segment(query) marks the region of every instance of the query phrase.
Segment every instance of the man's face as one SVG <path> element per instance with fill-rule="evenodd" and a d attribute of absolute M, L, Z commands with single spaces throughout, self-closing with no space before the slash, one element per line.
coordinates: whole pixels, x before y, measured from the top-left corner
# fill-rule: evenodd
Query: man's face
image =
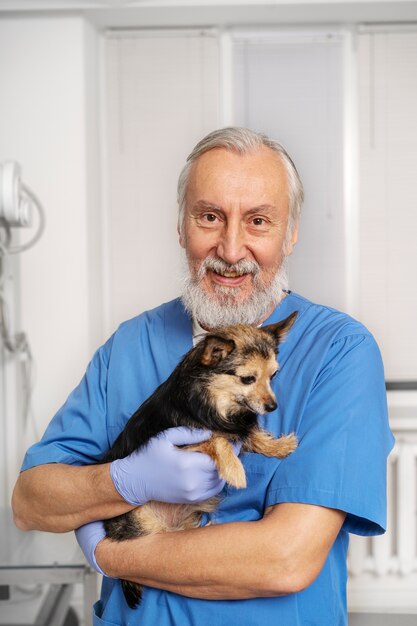
<path fill-rule="evenodd" d="M 185 248 L 192 281 L 198 284 L 200 291 L 211 302 L 220 306 L 242 308 L 262 291 L 271 286 L 285 257 L 291 253 L 297 238 L 297 228 L 286 242 L 288 218 L 288 196 L 286 171 L 278 155 L 268 148 L 263 147 L 252 153 L 242 155 L 223 149 L 213 149 L 200 156 L 192 167 L 187 191 L 183 232 L 180 238 L 181 245 Z M 269 295 L 268 310 L 249 323 L 259 323 L 269 315 L 278 299 Z"/>

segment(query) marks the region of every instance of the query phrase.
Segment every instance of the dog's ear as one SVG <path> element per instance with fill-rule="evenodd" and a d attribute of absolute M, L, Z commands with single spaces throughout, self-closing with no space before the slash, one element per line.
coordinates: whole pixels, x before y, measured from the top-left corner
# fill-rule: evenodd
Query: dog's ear
<path fill-rule="evenodd" d="M 298 315 L 298 311 L 295 311 L 283 320 L 277 323 L 262 327 L 262 330 L 267 332 L 271 334 L 274 338 L 276 342 L 277 346 L 285 339 L 288 333 L 292 327 Z"/>
<path fill-rule="evenodd" d="M 233 340 L 224 338 L 216 335 L 208 335 L 204 341 L 204 346 L 201 358 L 201 363 L 208 366 L 215 366 L 232 352 L 235 348 L 235 343 Z"/>

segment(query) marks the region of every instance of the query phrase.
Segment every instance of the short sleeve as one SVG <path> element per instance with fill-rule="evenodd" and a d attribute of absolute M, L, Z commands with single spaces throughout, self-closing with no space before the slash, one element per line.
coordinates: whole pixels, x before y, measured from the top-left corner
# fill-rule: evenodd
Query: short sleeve
<path fill-rule="evenodd" d="M 389 428 L 383 368 L 379 350 L 371 335 L 364 334 L 347 336 L 332 343 L 311 389 L 302 414 L 298 422 L 299 448 L 279 465 L 270 483 L 267 496 L 267 506 L 283 502 L 296 502 L 312 504 L 346 511 L 347 515 L 344 525 L 346 531 L 362 535 L 382 534 L 386 527 L 386 473 L 387 457 L 393 445 L 393 438 Z"/>
<path fill-rule="evenodd" d="M 31 467 L 48 463 L 62 463 L 76 465 L 82 465 L 95 463 L 100 460 L 109 447 L 106 424 L 106 396 L 108 363 L 112 340 L 112 338 L 96 352 L 91 361 L 82 380 L 70 395 L 65 403 L 52 419 L 40 441 L 29 448 L 25 456 L 21 470 L 23 471 Z"/>

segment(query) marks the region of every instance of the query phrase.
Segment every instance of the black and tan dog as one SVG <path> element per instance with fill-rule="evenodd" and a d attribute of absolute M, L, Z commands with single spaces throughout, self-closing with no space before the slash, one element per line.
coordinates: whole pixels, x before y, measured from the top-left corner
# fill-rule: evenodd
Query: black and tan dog
<path fill-rule="evenodd" d="M 258 427 L 257 415 L 272 411 L 277 407 L 276 399 L 269 383 L 279 368 L 276 357 L 279 345 L 295 321 L 297 312 L 281 322 L 261 328 L 243 325 L 231 326 L 206 335 L 204 339 L 188 352 L 170 376 L 139 408 L 129 420 L 103 461 L 108 462 L 124 457 L 146 445 L 150 439 L 166 429 L 177 426 L 208 429 L 214 433 L 208 441 L 196 445 L 186 446 L 186 449 L 206 453 L 214 460 L 221 478 L 234 487 L 241 488 L 247 486 L 243 465 L 234 453 L 232 442 L 242 442 L 242 450 L 264 454 L 271 457 L 284 458 L 296 448 L 298 442 L 293 434 L 276 438 Z M 105 521 L 104 525 L 107 537 L 119 541 L 163 531 L 172 531 L 198 526 L 202 513 L 213 511 L 219 499 L 215 498 L 205 502 L 187 505 L 170 504 L 151 501 L 125 514 Z M 130 607 L 134 608 L 141 600 L 141 586 L 134 583 L 122 581 L 123 592 Z"/>

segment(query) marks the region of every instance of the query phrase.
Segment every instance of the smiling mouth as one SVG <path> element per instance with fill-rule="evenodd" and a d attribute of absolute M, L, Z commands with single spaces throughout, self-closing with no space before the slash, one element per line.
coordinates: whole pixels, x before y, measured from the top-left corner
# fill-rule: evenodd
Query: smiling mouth
<path fill-rule="evenodd" d="M 209 270 L 210 275 L 211 274 L 213 281 L 221 285 L 233 287 L 237 287 L 241 285 L 246 279 L 251 274 L 229 271 L 221 271 Z"/>
<path fill-rule="evenodd" d="M 198 271 L 200 281 L 206 276 L 213 286 L 224 287 L 227 289 L 240 288 L 247 284 L 249 280 L 255 281 L 260 268 L 256 262 L 246 259 L 242 259 L 234 263 L 227 263 L 222 259 L 215 257 L 207 257 L 203 262 Z"/>
<path fill-rule="evenodd" d="M 235 278 L 243 276 L 245 276 L 248 274 L 241 272 L 227 271 L 223 271 L 217 272 L 219 271 L 214 271 L 215 274 L 228 278 Z"/>

